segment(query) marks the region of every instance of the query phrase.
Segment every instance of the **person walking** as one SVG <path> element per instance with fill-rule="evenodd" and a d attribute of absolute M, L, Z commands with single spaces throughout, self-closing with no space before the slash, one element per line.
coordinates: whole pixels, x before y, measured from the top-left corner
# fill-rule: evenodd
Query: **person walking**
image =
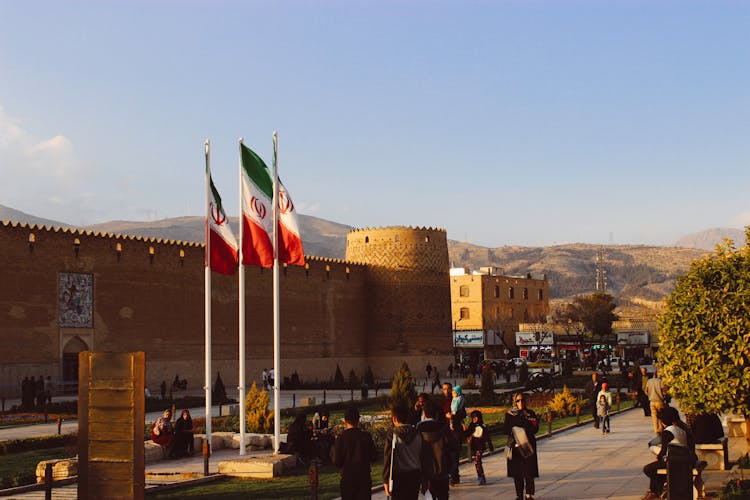
<path fill-rule="evenodd" d="M 371 435 L 358 427 L 360 418 L 359 410 L 355 406 L 351 406 L 344 412 L 344 423 L 345 429 L 335 442 L 333 450 L 333 464 L 340 469 L 340 492 L 342 500 L 361 500 L 370 499 L 372 485 L 370 465 L 377 457 L 377 452 Z"/>
<path fill-rule="evenodd" d="M 434 500 L 449 500 L 449 480 L 453 462 L 452 457 L 457 451 L 458 447 L 447 423 L 439 418 L 440 410 L 434 401 L 427 401 L 424 406 L 424 419 L 416 426 L 421 436 L 423 444 L 421 460 L 422 464 L 422 488 L 423 492 L 429 491 Z"/>
<path fill-rule="evenodd" d="M 592 407 L 592 413 L 595 429 L 599 429 L 599 420 L 596 403 L 598 399 L 599 392 L 601 391 L 602 383 L 597 372 L 591 374 L 591 380 L 585 385 L 584 391 Z"/>
<path fill-rule="evenodd" d="M 386 495 L 395 500 L 417 500 L 421 483 L 422 437 L 415 427 L 407 423 L 409 409 L 403 405 L 397 405 L 392 408 L 391 412 L 394 429 L 389 431 L 385 442 L 384 457 L 384 463 L 382 477 Z"/>
<path fill-rule="evenodd" d="M 264 367 L 262 371 L 262 379 L 263 389 L 267 391 L 268 389 L 268 372 L 265 367 Z"/>
<path fill-rule="evenodd" d="M 650 410 L 652 418 L 654 433 L 658 435 L 660 431 L 658 412 L 665 407 L 665 399 L 666 389 L 658 375 L 658 371 L 655 371 L 653 377 L 647 381 L 645 391 L 649 401 Z"/>
<path fill-rule="evenodd" d="M 513 402 L 514 406 L 506 413 L 503 427 L 504 433 L 508 435 L 508 442 L 506 446 L 507 470 L 507 476 L 513 478 L 516 492 L 516 500 L 523 500 L 524 491 L 526 500 L 532 500 L 535 492 L 535 478 L 539 476 L 535 434 L 539 428 L 538 418 L 534 411 L 526 407 L 526 396 L 522 393 L 516 393 Z"/>
<path fill-rule="evenodd" d="M 603 393 L 600 393 L 599 399 L 596 406 L 597 408 L 597 412 L 601 422 L 602 433 L 603 435 L 610 432 L 610 424 L 609 413 L 611 406 L 606 397 Z"/>
<path fill-rule="evenodd" d="M 439 375 L 439 371 L 436 366 L 433 371 L 433 377 L 431 385 L 431 394 L 434 393 L 434 389 L 437 387 L 439 388 L 441 387 L 441 383 Z"/>
<path fill-rule="evenodd" d="M 466 434 L 469 447 L 470 453 L 473 458 L 477 475 L 477 481 L 479 485 L 486 485 L 486 479 L 482 462 L 482 456 L 487 447 L 492 452 L 494 448 L 487 428 L 484 424 L 481 410 L 473 410 L 470 415 L 471 422 L 466 430 Z"/>

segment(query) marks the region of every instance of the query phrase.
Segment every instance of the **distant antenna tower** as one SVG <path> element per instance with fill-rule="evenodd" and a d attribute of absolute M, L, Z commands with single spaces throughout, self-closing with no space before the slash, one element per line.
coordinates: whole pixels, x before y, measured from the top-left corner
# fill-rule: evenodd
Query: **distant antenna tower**
<path fill-rule="evenodd" d="M 607 284 L 606 271 L 605 267 L 606 263 L 604 256 L 604 251 L 603 247 L 597 251 L 596 262 L 596 291 L 599 293 L 606 293 Z"/>

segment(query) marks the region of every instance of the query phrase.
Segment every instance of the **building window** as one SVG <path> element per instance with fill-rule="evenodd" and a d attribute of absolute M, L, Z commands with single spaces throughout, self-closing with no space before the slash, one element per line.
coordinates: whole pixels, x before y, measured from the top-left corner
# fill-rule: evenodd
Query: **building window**
<path fill-rule="evenodd" d="M 514 299 L 514 289 L 515 288 L 511 287 L 509 289 L 509 297 L 510 299 Z"/>
<path fill-rule="evenodd" d="M 541 301 L 543 300 L 543 291 L 544 290 L 540 289 L 538 291 L 538 300 Z"/>
<path fill-rule="evenodd" d="M 526 300 L 529 298 L 528 290 L 529 289 L 525 288 L 523 290 L 523 299 Z"/>
<path fill-rule="evenodd" d="M 470 314 L 469 313 L 469 308 L 461 308 L 460 311 L 460 319 L 463 320 L 469 319 Z"/>
<path fill-rule="evenodd" d="M 461 285 L 460 288 L 460 294 L 459 292 L 460 297 L 468 297 L 469 295 L 469 287 L 465 285 Z"/>
<path fill-rule="evenodd" d="M 494 296 L 495 298 L 499 298 L 500 296 L 500 287 L 497 285 L 495 285 L 494 288 Z"/>

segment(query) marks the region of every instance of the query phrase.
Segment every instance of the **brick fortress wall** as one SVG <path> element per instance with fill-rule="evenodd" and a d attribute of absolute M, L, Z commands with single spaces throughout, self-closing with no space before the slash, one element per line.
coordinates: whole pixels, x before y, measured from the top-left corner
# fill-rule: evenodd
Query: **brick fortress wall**
<path fill-rule="evenodd" d="M 450 315 L 451 306 L 448 255 L 446 231 L 440 229 L 401 227 L 352 230 L 347 235 L 346 261 L 364 263 L 368 286 L 366 290 L 368 331 L 366 342 L 366 351 L 369 362 L 373 365 L 388 367 L 389 371 L 394 371 L 406 360 L 415 376 L 422 376 L 422 369 L 428 362 L 440 368 L 442 373 L 453 360 Z"/>
<path fill-rule="evenodd" d="M 146 384 L 155 394 L 162 379 L 169 384 L 177 373 L 194 388 L 203 386 L 204 360 L 204 252 L 201 244 L 6 223 L 0 223 L 0 390 L 6 397 L 17 393 L 23 376 L 51 375 L 56 380 L 63 379 L 62 354 L 85 349 L 100 351 L 146 351 Z M 429 229 L 387 228 L 353 231 L 348 235 L 347 261 L 308 257 L 306 267 L 292 266 L 281 268 L 281 304 L 282 377 L 297 371 L 303 381 L 332 379 L 337 363 L 346 375 L 351 368 L 361 377 L 369 363 L 377 377 L 388 377 L 406 360 L 417 375 L 428 361 L 442 367 L 452 361 L 447 245 L 445 231 Z M 272 367 L 272 271 L 246 265 L 246 293 L 247 381 L 259 380 L 261 369 Z M 237 383 L 237 277 L 212 274 L 212 372 L 220 372 L 230 394 Z M 83 273 L 93 275 L 93 326 L 83 328 L 61 328 L 58 319 L 58 273 Z M 368 236 L 374 244 L 362 246 Z"/>
<path fill-rule="evenodd" d="M 201 244 L 112 235 L 5 223 L 0 226 L 0 337 L 3 341 L 0 356 L 0 390 L 14 394 L 24 376 L 50 375 L 57 380 L 62 379 L 62 353 L 77 346 L 98 351 L 145 351 L 147 355 L 147 384 L 155 394 L 162 379 L 170 384 L 176 374 L 188 379 L 189 387 L 202 387 L 204 368 L 204 252 Z M 296 370 L 303 380 L 331 379 L 338 362 L 345 374 L 352 368 L 360 375 L 364 375 L 365 301 L 365 272 L 363 266 L 309 256 L 305 267 L 291 266 L 280 269 L 282 374 L 287 376 Z M 247 381 L 259 380 L 262 368 L 272 366 L 272 271 L 248 265 L 246 269 L 246 299 Z M 212 274 L 212 372 L 220 371 L 228 390 L 237 386 L 238 277 Z M 94 315 L 92 328 L 60 328 L 58 320 L 57 276 L 59 272 L 93 274 Z M 73 243 L 79 241 L 77 254 Z"/>

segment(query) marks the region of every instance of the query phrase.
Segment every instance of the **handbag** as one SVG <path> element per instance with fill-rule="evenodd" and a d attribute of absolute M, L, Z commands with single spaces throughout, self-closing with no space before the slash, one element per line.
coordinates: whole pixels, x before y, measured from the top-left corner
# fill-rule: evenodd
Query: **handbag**
<path fill-rule="evenodd" d="M 534 449 L 529 441 L 527 436 L 526 431 L 523 427 L 515 426 L 511 428 L 512 430 L 513 437 L 521 454 L 525 458 L 527 458 L 534 454 Z"/>

